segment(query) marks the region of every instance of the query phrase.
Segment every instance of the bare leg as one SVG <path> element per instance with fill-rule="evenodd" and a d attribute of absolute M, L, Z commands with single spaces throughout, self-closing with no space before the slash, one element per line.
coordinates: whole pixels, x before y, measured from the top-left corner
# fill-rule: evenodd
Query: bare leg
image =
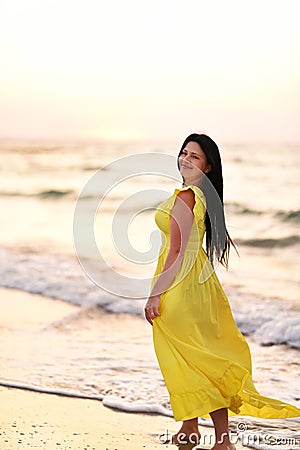
<path fill-rule="evenodd" d="M 193 443 L 196 444 L 199 442 L 201 435 L 199 431 L 198 424 L 198 417 L 195 417 L 195 418 L 183 421 L 180 429 L 172 438 L 172 442 L 175 444 Z"/>
<path fill-rule="evenodd" d="M 230 443 L 229 434 L 228 416 L 228 412 L 227 408 L 224 408 L 211 412 L 210 415 L 213 421 L 215 430 L 215 434 L 216 442 L 212 450 L 234 450 L 237 448 L 232 444 Z"/>

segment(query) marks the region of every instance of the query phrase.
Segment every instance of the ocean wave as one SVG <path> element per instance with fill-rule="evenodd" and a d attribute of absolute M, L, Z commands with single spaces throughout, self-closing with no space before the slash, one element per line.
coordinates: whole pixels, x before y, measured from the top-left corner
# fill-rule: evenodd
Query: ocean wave
<path fill-rule="evenodd" d="M 143 316 L 143 311 L 145 299 L 135 299 L 132 291 L 130 282 L 124 287 L 127 298 L 111 294 L 101 289 L 86 277 L 75 257 L 64 255 L 34 253 L 11 250 L 0 248 L 0 286 L 18 289 L 52 298 L 66 301 L 73 304 L 86 307 L 98 305 L 108 312 L 113 313 L 124 313 Z M 230 289 L 225 286 L 239 329 L 246 335 L 250 335 L 262 345 L 274 345 L 285 344 L 292 348 L 300 349 L 300 328 L 295 318 L 295 311 L 290 309 L 277 299 L 271 299 L 249 293 L 241 293 L 238 288 Z M 283 333 L 284 323 L 289 325 Z M 102 276 L 106 276 L 105 271 Z M 279 316 L 283 320 L 278 320 Z"/>
<path fill-rule="evenodd" d="M 104 166 L 102 166 L 102 167 L 98 165 L 92 165 L 90 166 L 83 166 L 82 169 L 84 171 L 95 171 L 95 172 L 99 170 L 103 171 L 108 169 Z"/>
<path fill-rule="evenodd" d="M 266 248 L 282 247 L 286 247 L 296 245 L 300 243 L 300 236 L 296 235 L 292 235 L 290 236 L 279 238 L 265 238 L 243 239 L 236 239 L 237 244 L 246 246 Z"/>
<path fill-rule="evenodd" d="M 24 197 L 28 198 L 28 197 L 49 198 L 59 198 L 69 196 L 69 195 L 74 193 L 74 191 L 72 190 L 67 190 L 63 191 L 63 190 L 62 190 L 51 189 L 47 190 L 35 193 L 24 193 L 15 191 L 9 192 L 0 192 L 0 196 L 11 197 Z"/>
<path fill-rule="evenodd" d="M 236 202 L 225 202 L 225 208 L 231 211 L 236 214 L 241 214 L 260 215 L 265 214 L 265 211 L 252 209 L 240 203 Z"/>
<path fill-rule="evenodd" d="M 300 210 L 292 210 L 288 211 L 280 210 L 266 210 L 268 211 L 262 210 L 258 210 L 248 207 L 243 204 L 236 202 L 225 202 L 225 207 L 233 213 L 239 215 L 248 215 L 259 216 L 269 214 L 273 217 L 278 219 L 284 222 L 288 222 L 299 223 L 300 221 Z"/>
<path fill-rule="evenodd" d="M 300 222 L 300 210 L 296 210 L 294 211 L 287 211 L 289 212 L 283 211 L 279 211 L 274 215 L 283 221 L 286 222 L 286 221 L 298 223 Z"/>
<path fill-rule="evenodd" d="M 43 198 L 54 198 L 67 196 L 73 193 L 75 191 L 69 190 L 64 191 L 60 190 L 47 190 L 45 191 L 40 192 L 36 194 L 35 195 L 35 196 Z"/>

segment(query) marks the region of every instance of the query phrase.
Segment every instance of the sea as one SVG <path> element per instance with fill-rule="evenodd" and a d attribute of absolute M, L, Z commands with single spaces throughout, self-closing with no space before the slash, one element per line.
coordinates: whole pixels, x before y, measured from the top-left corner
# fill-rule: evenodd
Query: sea
<path fill-rule="evenodd" d="M 83 308 L 100 307 L 108 313 L 143 316 L 143 309 L 160 249 L 161 237 L 154 220 L 154 211 L 158 204 L 172 194 L 181 184 L 176 159 L 182 141 L 150 140 L 139 141 L 22 141 L 0 140 L 1 169 L 0 186 L 1 216 L 0 251 L 0 285 L 46 296 L 79 305 Z M 260 346 L 284 347 L 288 355 L 300 355 L 300 298 L 299 258 L 300 252 L 300 145 L 260 143 L 220 145 L 224 180 L 224 204 L 227 227 L 239 253 L 231 249 L 228 270 L 219 265 L 216 271 L 231 304 L 236 321 L 242 332 Z M 137 353 L 136 361 L 132 345 L 131 364 L 136 365 L 141 361 L 141 355 Z M 286 397 L 298 402 L 292 394 Z M 117 404 L 122 408 L 122 401 Z"/>

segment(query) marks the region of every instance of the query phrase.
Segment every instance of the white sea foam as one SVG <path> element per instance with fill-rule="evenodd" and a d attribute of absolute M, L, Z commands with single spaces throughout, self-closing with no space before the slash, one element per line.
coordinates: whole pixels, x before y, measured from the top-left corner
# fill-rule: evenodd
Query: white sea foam
<path fill-rule="evenodd" d="M 161 375 L 152 345 L 150 326 L 136 317 L 122 316 L 122 320 L 114 314 L 103 315 L 102 309 L 95 307 L 84 307 L 77 312 L 60 320 L 38 329 L 3 329 L 1 335 L 1 355 L 3 368 L 1 376 L 3 385 L 52 394 L 99 400 L 107 407 L 129 412 L 151 413 L 172 416 L 168 394 Z M 254 345 L 254 365 L 256 369 L 254 376 L 256 386 L 262 394 L 288 401 L 296 405 L 300 405 L 300 392 L 296 380 L 298 351 L 272 347 L 267 350 Z M 299 422 L 282 420 L 268 421 L 251 418 L 233 417 L 230 421 L 232 430 L 236 430 L 238 421 L 246 423 L 249 431 L 255 430 L 256 434 L 271 432 L 275 435 L 289 436 L 293 433 L 299 431 Z M 212 426 L 210 419 L 200 419 L 199 424 L 206 426 Z"/>
<path fill-rule="evenodd" d="M 69 256 L 50 254 L 28 253 L 13 251 L 6 249 L 0 248 L 0 264 L 1 276 L 0 285 L 5 287 L 14 288 L 62 300 L 85 307 L 96 305 L 103 307 L 106 311 L 114 313 L 125 313 L 139 315 L 143 315 L 145 299 L 125 298 L 111 294 L 102 290 L 86 277 L 76 259 Z M 297 311 L 290 309 L 284 304 L 276 299 L 265 298 L 239 292 L 238 288 L 225 288 L 230 300 L 235 318 L 240 329 L 245 335 L 251 335 L 260 345 L 274 345 L 285 344 L 290 347 L 300 349 L 300 329 Z M 123 287 L 126 296 L 134 295 L 134 291 L 130 283 L 125 283 Z"/>

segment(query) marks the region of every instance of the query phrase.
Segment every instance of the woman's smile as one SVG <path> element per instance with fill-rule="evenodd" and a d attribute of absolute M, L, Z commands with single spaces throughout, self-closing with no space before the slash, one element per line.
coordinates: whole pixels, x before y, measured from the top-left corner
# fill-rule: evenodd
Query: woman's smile
<path fill-rule="evenodd" d="M 193 167 L 193 165 L 185 161 L 182 161 L 181 163 L 181 167 L 186 168 L 192 169 Z"/>

